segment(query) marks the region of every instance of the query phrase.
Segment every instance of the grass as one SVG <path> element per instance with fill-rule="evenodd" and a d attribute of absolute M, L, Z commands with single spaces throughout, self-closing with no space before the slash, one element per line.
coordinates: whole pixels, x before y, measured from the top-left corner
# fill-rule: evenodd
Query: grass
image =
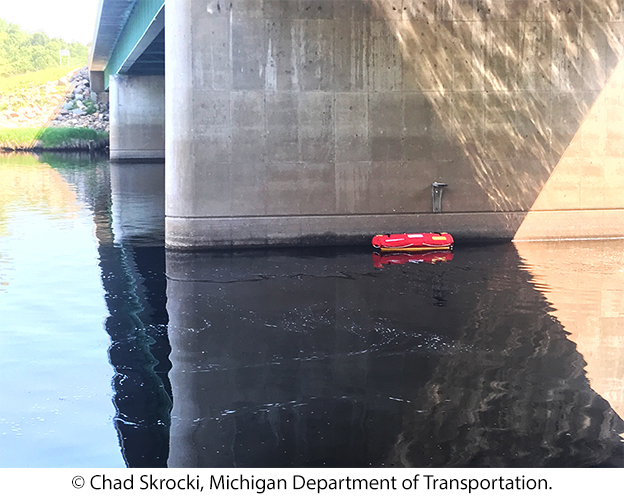
<path fill-rule="evenodd" d="M 23 89 L 35 87 L 46 84 L 49 81 L 56 81 L 61 77 L 66 75 L 70 70 L 74 70 L 83 66 L 78 66 L 71 69 L 66 67 L 62 68 L 50 68 L 40 71 L 5 77 L 0 77 L 0 95 L 9 95 L 17 92 Z"/>
<path fill-rule="evenodd" d="M 48 101 L 49 96 L 49 92 L 45 90 L 44 85 L 49 81 L 55 81 L 64 76 L 71 70 L 66 67 L 64 68 L 50 68 L 40 71 L 5 77 L 0 77 L 0 112 L 6 110 L 16 110 L 22 107 L 30 107 L 34 105 L 41 106 L 45 106 Z M 65 86 L 57 86 L 54 91 L 60 94 L 65 91 Z"/>
<path fill-rule="evenodd" d="M 0 149 L 11 150 L 54 149 L 76 149 L 83 148 L 88 149 L 90 141 L 99 142 L 105 142 L 108 138 L 108 133 L 94 130 L 87 128 L 0 128 Z"/>
<path fill-rule="evenodd" d="M 25 127 L 23 128 L 0 128 L 0 150 L 70 150 L 89 149 L 91 142 L 95 142 L 95 148 L 102 148 L 107 145 L 108 133 L 86 128 L 41 128 Z M 18 108 L 22 106 L 43 105 L 49 100 L 49 95 L 39 88 L 49 81 L 54 81 L 67 74 L 71 69 L 65 68 L 50 68 L 45 70 L 8 77 L 0 77 L 0 111 L 8 107 Z M 91 103 L 91 108 L 86 108 L 89 114 L 96 111 L 95 105 Z M 60 92 L 65 90 L 64 87 L 58 87 Z M 71 70 L 73 70 L 83 66 L 81 65 Z"/>

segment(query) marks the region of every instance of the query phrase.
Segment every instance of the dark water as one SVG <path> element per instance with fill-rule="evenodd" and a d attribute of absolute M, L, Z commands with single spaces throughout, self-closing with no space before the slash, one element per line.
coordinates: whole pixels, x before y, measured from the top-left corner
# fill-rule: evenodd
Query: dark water
<path fill-rule="evenodd" d="M 166 252 L 163 247 L 163 165 L 114 165 L 86 158 L 12 156 L 0 158 L 0 328 L 0 465 L 6 467 L 274 467 L 306 466 L 535 467 L 623 466 L 624 400 L 624 241 L 457 247 L 453 253 L 421 261 L 378 261 L 367 248 L 247 251 L 194 254 Z"/>

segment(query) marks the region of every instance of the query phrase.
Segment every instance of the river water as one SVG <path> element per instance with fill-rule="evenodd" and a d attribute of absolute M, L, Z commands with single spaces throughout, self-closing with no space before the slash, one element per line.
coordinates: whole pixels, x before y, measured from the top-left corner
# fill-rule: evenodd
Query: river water
<path fill-rule="evenodd" d="M 188 253 L 167 252 L 164 248 L 164 166 L 141 164 L 115 165 L 81 156 L 0 156 L 0 467 L 362 467 L 366 466 L 471 467 L 624 467 L 624 240 L 459 246 L 453 252 L 424 257 L 379 259 L 366 247 L 355 248 Z"/>

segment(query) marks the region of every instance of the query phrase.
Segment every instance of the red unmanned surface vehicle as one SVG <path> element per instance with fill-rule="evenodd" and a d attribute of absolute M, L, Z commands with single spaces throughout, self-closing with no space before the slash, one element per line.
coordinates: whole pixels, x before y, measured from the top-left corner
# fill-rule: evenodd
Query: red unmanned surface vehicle
<path fill-rule="evenodd" d="M 395 234 L 375 235 L 372 240 L 372 246 L 382 252 L 416 252 L 436 250 L 452 250 L 454 243 L 453 237 L 449 234 L 444 232 L 435 232 L 431 233 L 411 233 Z"/>

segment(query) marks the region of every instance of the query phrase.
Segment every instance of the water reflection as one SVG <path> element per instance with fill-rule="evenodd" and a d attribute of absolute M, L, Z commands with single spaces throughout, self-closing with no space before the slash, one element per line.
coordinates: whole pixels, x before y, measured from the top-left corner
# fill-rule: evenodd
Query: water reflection
<path fill-rule="evenodd" d="M 112 413 L 110 380 L 113 373 L 105 353 L 110 340 L 101 327 L 106 310 L 101 291 L 100 271 L 97 265 L 97 245 L 93 237 L 93 222 L 89 199 L 92 192 L 88 187 L 96 176 L 96 164 L 78 171 L 70 164 L 56 168 L 27 155 L 0 156 L 0 278 L 6 283 L 0 296 L 0 382 L 3 402 L 0 406 L 0 465 L 7 467 L 90 467 L 123 465 L 114 431 L 110 423 Z"/>
<path fill-rule="evenodd" d="M 558 320 L 569 334 L 568 339 L 574 342 L 586 362 L 585 371 L 593 389 L 604 397 L 618 414 L 624 415 L 624 298 L 624 241 L 620 240 L 594 241 L 580 241 L 518 243 L 517 250 L 533 277 L 532 282 L 545 296 L 552 306 L 549 313 Z"/>
<path fill-rule="evenodd" d="M 169 432 L 171 400 L 171 391 L 168 375 L 170 364 L 168 357 L 170 350 L 167 334 L 168 319 L 165 308 L 164 250 L 164 164 L 112 164 L 104 173 L 101 183 L 101 189 L 94 208 L 103 286 L 109 315 L 105 322 L 105 328 L 111 339 L 109 358 L 115 370 L 113 381 L 116 414 L 114 422 L 126 464 L 131 467 L 166 467 L 169 446 Z"/>
<path fill-rule="evenodd" d="M 6 235 L 9 228 L 8 217 L 19 210 L 38 211 L 48 216 L 70 218 L 76 217 L 76 213 L 80 208 L 76 193 L 57 171 L 47 165 L 41 163 L 31 156 L 23 154 L 11 154 L 9 155 L 0 155 L 0 236 Z"/>
<path fill-rule="evenodd" d="M 377 268 L 382 268 L 389 265 L 400 265 L 410 263 L 427 263 L 434 264 L 444 262 L 451 261 L 453 257 L 453 253 L 449 250 L 443 251 L 429 251 L 418 253 L 401 252 L 391 253 L 380 253 L 374 252 L 372 256 L 373 264 Z"/>
<path fill-rule="evenodd" d="M 506 272 L 508 266 L 518 267 L 518 256 L 510 249 L 492 268 L 494 275 L 472 290 L 479 303 L 467 320 L 456 343 L 461 352 L 444 358 L 429 381 L 421 399 L 422 407 L 409 415 L 392 456 L 392 463 L 420 466 L 471 466 L 488 467 L 509 466 L 532 467 L 575 466 L 621 466 L 623 462 L 622 441 L 618 434 L 624 429 L 623 421 L 603 397 L 591 388 L 584 370 L 585 361 L 559 322 L 551 318 L 549 306 L 533 287 L 530 275 L 522 271 Z"/>
<path fill-rule="evenodd" d="M 114 165 L 86 158 L 45 156 L 41 165 L 29 157 L 0 167 L 8 191 L 1 195 L 0 279 L 9 284 L 0 295 L 3 402 L 0 412 L 1 466 L 255 467 L 280 466 L 624 466 L 622 439 L 624 399 L 622 340 L 624 241 L 458 247 L 454 253 L 384 259 L 365 249 L 216 252 L 199 254 L 166 252 L 163 247 L 163 165 Z"/>
<path fill-rule="evenodd" d="M 549 305 L 531 281 L 512 245 L 457 249 L 451 263 L 374 268 L 368 252 L 353 251 L 240 253 L 232 254 L 167 254 L 167 306 L 170 318 L 173 399 L 170 466 L 351 466 L 386 465 L 433 466 L 622 466 L 622 421 L 606 400 L 592 389 L 583 369 L 585 361 L 559 322 L 551 318 Z"/>
<path fill-rule="evenodd" d="M 0 196 L 0 278 L 5 292 L 0 296 L 2 363 L 3 402 L 0 423 L 3 450 L 0 463 L 6 466 L 36 466 L 105 467 L 109 466 L 156 467 L 166 465 L 169 443 L 169 413 L 171 406 L 169 347 L 166 324 L 163 233 L 164 223 L 164 165 L 126 165 L 122 170 L 102 160 L 78 155 L 43 154 L 40 158 L 28 155 L 0 156 L 0 182 L 4 187 Z"/>

